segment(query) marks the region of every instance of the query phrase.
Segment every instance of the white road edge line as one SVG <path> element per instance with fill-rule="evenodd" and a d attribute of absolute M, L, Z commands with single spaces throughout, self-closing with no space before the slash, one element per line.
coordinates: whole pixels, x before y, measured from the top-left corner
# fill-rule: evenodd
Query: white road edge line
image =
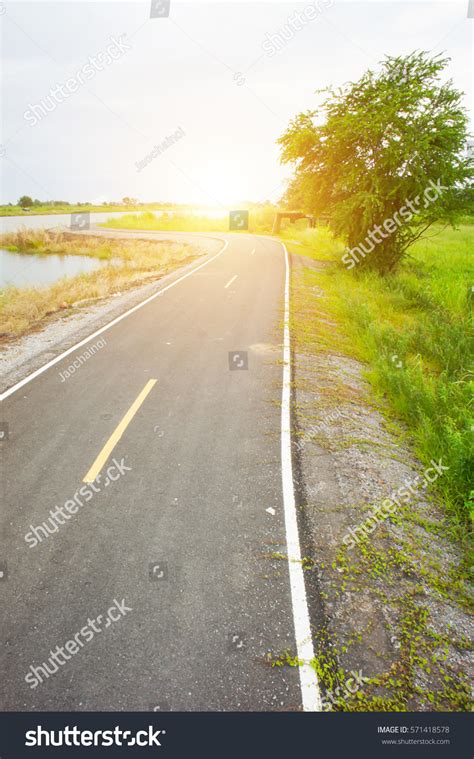
<path fill-rule="evenodd" d="M 298 659 L 302 662 L 298 668 L 299 672 L 303 711 L 322 712 L 321 696 L 317 675 L 310 663 L 314 656 L 314 652 L 301 557 L 293 479 L 291 440 L 291 362 L 289 316 L 290 282 L 290 268 L 287 247 L 281 243 L 285 253 L 285 286 L 282 405 L 281 420 L 281 457 L 283 500 L 293 616 Z"/>
<path fill-rule="evenodd" d="M 0 395 L 0 401 L 2 401 L 17 391 L 25 385 L 72 353 L 128 316 L 163 294 L 165 292 L 213 261 L 225 251 L 230 241 L 224 240 L 224 245 L 216 254 L 209 259 L 163 288 L 136 305 L 76 344 L 71 347 L 17 383 Z M 210 238 L 213 239 L 223 239 L 221 238 Z"/>
<path fill-rule="evenodd" d="M 236 279 L 238 275 L 234 275 L 227 283 L 224 287 L 224 289 L 228 288 Z"/>

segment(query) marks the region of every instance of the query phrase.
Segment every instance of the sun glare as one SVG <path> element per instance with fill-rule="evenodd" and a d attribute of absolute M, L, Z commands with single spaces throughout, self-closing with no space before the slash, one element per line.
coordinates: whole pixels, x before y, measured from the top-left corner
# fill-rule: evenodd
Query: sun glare
<path fill-rule="evenodd" d="M 227 207 L 236 205 L 251 194 L 247 185 L 248 179 L 239 175 L 234 166 L 228 167 L 220 165 L 219 167 L 211 167 L 204 169 L 201 182 L 200 182 L 202 189 L 206 194 L 205 202 L 212 202 Z"/>

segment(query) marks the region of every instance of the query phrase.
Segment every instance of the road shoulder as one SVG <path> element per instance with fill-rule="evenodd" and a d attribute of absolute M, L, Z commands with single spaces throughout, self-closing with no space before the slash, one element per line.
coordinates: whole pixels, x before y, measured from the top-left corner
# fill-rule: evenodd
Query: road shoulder
<path fill-rule="evenodd" d="M 451 536 L 442 506 L 428 488 L 418 485 L 385 516 L 376 509 L 407 483 L 423 483 L 423 471 L 409 444 L 409 439 L 381 403 L 376 402 L 364 377 L 364 365 L 336 351 L 320 336 L 323 322 L 326 331 L 341 328 L 325 315 L 318 271 L 326 264 L 294 255 L 292 259 L 292 339 L 294 350 L 294 452 L 300 514 L 304 535 L 305 574 L 313 622 L 316 627 L 316 668 L 325 693 L 325 709 L 359 711 L 463 711 L 469 709 L 470 694 L 468 683 L 474 667 L 469 639 L 470 619 L 465 557 Z"/>

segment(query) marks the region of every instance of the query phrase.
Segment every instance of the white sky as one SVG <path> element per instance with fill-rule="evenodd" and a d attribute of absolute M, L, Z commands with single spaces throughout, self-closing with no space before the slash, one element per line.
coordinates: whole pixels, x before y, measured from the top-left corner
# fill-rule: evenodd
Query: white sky
<path fill-rule="evenodd" d="M 294 115 L 317 104 L 316 89 L 357 79 L 367 67 L 375 67 L 385 54 L 404 54 L 417 49 L 444 52 L 453 59 L 448 72 L 457 87 L 467 93 L 465 106 L 472 110 L 472 39 L 474 19 L 467 19 L 467 0 L 443 2 L 335 2 L 293 36 L 279 53 L 270 58 L 261 48 L 267 34 L 277 33 L 294 10 L 302 11 L 307 3 L 267 2 L 171 2 L 170 17 L 150 19 L 150 2 L 19 2 L 8 0 L 0 5 L 3 46 L 2 87 L 3 112 L 1 141 L 6 152 L 1 161 L 1 202 L 15 202 L 22 193 L 43 199 L 86 200 L 118 200 L 127 195 L 145 200 L 232 205 L 241 200 L 279 199 L 289 170 L 280 166 L 276 141 Z M 33 127 L 22 116 L 27 108 L 47 96 L 51 88 L 77 73 L 90 57 L 106 49 L 111 36 L 122 36 L 132 48 L 80 88 Z M 134 165 L 180 126 L 186 135 L 138 173 Z"/>

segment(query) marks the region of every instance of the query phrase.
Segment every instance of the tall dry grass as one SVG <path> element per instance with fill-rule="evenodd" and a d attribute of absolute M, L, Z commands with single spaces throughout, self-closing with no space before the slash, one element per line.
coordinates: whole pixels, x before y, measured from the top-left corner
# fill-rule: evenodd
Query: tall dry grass
<path fill-rule="evenodd" d="M 79 307 L 88 301 L 124 291 L 138 284 L 158 278 L 175 268 L 190 261 L 201 252 L 191 245 L 166 241 L 122 240 L 107 239 L 41 230 L 24 230 L 0 236 L 0 246 L 22 254 L 49 255 L 82 255 L 95 257 L 111 263 L 96 271 L 62 279 L 50 286 L 19 288 L 10 286 L 0 291 L 0 336 L 4 338 L 17 337 L 41 326 L 46 318 L 58 312 L 70 314 L 74 307 Z"/>

